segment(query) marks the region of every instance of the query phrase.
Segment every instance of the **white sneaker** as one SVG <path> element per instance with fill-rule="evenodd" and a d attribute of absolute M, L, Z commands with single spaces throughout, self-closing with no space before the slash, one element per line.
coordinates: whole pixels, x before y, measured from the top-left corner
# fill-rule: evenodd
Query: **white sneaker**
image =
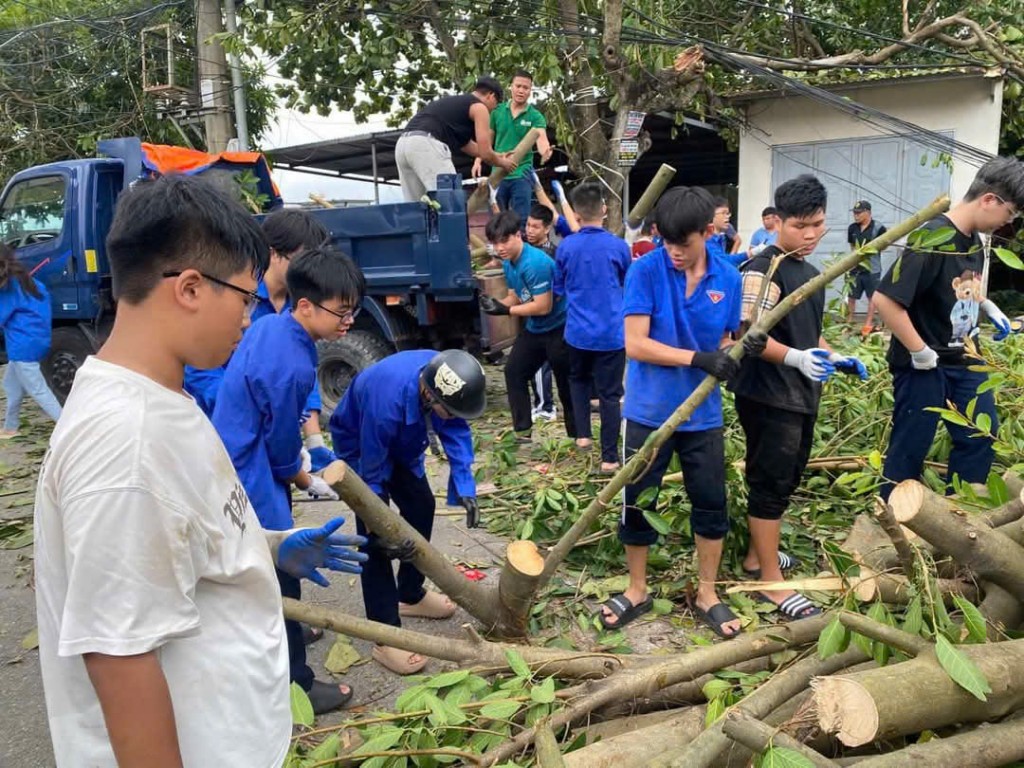
<path fill-rule="evenodd" d="M 534 418 L 535 420 L 539 418 L 549 422 L 555 421 L 557 417 L 556 409 L 546 410 L 542 410 L 538 409 Z"/>

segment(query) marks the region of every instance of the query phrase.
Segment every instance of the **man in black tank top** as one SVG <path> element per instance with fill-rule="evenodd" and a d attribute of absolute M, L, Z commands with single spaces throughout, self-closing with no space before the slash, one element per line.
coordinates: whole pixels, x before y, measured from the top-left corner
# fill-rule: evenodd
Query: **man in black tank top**
<path fill-rule="evenodd" d="M 478 157 L 489 164 L 512 172 L 516 166 L 507 155 L 495 153 L 492 144 L 489 119 L 491 111 L 503 100 L 503 88 L 493 77 L 482 77 L 477 82 L 472 93 L 440 98 L 427 104 L 410 120 L 396 145 L 395 157 L 404 197 L 408 201 L 417 201 L 429 190 L 437 190 L 437 175 L 457 173 L 451 158 L 453 151 L 461 151 L 472 157 Z"/>

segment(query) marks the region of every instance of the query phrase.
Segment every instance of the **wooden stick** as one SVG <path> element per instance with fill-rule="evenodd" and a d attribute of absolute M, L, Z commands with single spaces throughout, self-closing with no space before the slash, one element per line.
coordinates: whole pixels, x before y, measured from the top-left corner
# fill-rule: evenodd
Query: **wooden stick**
<path fill-rule="evenodd" d="M 471 214 L 487 208 L 489 204 L 489 194 L 486 186 L 496 189 L 509 172 L 502 168 L 495 166 L 492 171 L 485 185 L 480 185 L 470 196 L 467 202 L 467 212 Z M 531 128 L 511 152 L 510 157 L 517 165 L 531 152 L 539 136 L 539 129 Z"/>
<path fill-rule="evenodd" d="M 717 387 L 718 381 L 709 374 L 675 411 L 670 418 L 660 427 L 649 435 L 644 444 L 612 478 L 547 555 L 540 587 L 547 583 L 581 537 L 589 532 L 591 526 L 610 506 L 613 499 L 625 486 L 644 471 L 662 445 L 675 431 Z M 874 240 L 835 262 L 823 272 L 800 287 L 759 319 L 748 332 L 770 330 L 800 303 L 810 296 L 826 287 L 831 281 L 860 264 L 867 249 L 880 251 L 949 208 L 949 197 L 943 194 L 928 206 Z M 727 353 L 738 361 L 743 355 L 743 344 L 737 342 Z"/>
<path fill-rule="evenodd" d="M 876 518 L 892 542 L 897 554 L 901 566 L 907 578 L 913 580 L 916 574 L 916 559 L 913 549 L 899 524 L 894 517 L 891 507 L 880 498 L 876 496 Z"/>
<path fill-rule="evenodd" d="M 850 629 L 873 640 L 876 640 L 892 648 L 905 653 L 910 656 L 915 656 L 933 647 L 927 640 L 894 627 L 889 626 L 865 616 L 850 612 L 844 611 L 839 614 L 840 622 Z"/>
<path fill-rule="evenodd" d="M 535 752 L 538 768 L 565 768 L 565 763 L 557 740 L 549 723 L 545 720 L 537 725 L 535 740 Z"/>
<path fill-rule="evenodd" d="M 742 709 L 735 708 L 726 714 L 722 727 L 724 734 L 733 740 L 745 746 L 756 754 L 765 751 L 770 745 L 792 750 L 802 755 L 816 768 L 838 768 L 836 763 L 787 734 L 769 726 L 745 713 Z"/>
<path fill-rule="evenodd" d="M 640 198 L 634 205 L 627 217 L 629 227 L 634 228 L 639 227 L 647 215 L 654 207 L 660 197 L 676 173 L 676 169 L 667 164 L 662 164 L 658 171 Z"/>

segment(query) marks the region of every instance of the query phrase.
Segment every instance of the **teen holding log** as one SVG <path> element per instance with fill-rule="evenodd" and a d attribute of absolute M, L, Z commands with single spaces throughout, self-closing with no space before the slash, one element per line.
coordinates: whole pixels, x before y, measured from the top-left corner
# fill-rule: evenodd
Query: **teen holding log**
<path fill-rule="evenodd" d="M 465 350 L 413 350 L 396 353 L 357 374 L 329 422 L 335 451 L 385 503 L 395 502 L 402 517 L 429 541 L 435 514 L 435 499 L 425 473 L 424 457 L 430 432 L 436 433 L 449 461 L 448 503 L 465 506 L 467 527 L 478 527 L 479 517 L 472 466 L 474 459 L 472 435 L 467 421 L 481 416 L 486 406 L 486 381 L 482 365 Z M 425 576 L 408 561 L 400 564 L 396 581 L 391 560 L 411 557 L 408 547 L 388 547 L 357 518 L 358 533 L 369 536 L 365 551 L 369 557 L 360 576 L 367 619 L 398 627 L 402 616 L 444 619 L 454 614 L 455 604 L 444 595 L 424 589 Z M 375 660 L 398 674 L 414 674 L 428 662 L 425 656 L 378 644 L 372 651 Z"/>
<path fill-rule="evenodd" d="M 881 490 L 886 500 L 897 482 L 919 477 L 941 416 L 927 409 L 952 405 L 962 412 L 975 397 L 974 416 L 988 415 L 993 435 L 999 429 L 993 391 L 978 393 L 978 387 L 989 378 L 986 373 L 967 370 L 972 361 L 965 355 L 966 342 L 978 339 L 980 311 L 985 313 L 996 327 L 995 341 L 1005 338 L 1011 331 L 1009 320 L 992 301 L 981 294 L 981 279 L 985 258 L 978 233 L 990 233 L 1015 219 L 1024 207 L 1024 163 L 1008 158 L 997 158 L 985 164 L 978 172 L 962 201 L 924 226 L 926 230 L 951 229 L 953 252 L 908 248 L 883 278 L 874 296 L 879 315 L 893 333 L 888 355 L 894 386 L 893 425 L 883 473 L 888 482 Z M 974 436 L 975 429 L 944 422 L 954 444 L 949 457 L 948 479 L 958 476 L 962 482 L 985 483 L 993 460 L 992 440 Z"/>
<path fill-rule="evenodd" d="M 742 566 L 748 575 L 769 582 L 782 581 L 782 571 L 794 562 L 778 549 L 782 516 L 800 480 L 811 450 L 822 384 L 836 371 L 868 377 L 861 361 L 833 353 L 821 335 L 825 300 L 824 288 L 807 298 L 770 331 L 766 348 L 760 356 L 749 355 L 743 359 L 739 375 L 730 387 L 735 393 L 735 407 L 746 438 L 745 474 L 749 490 L 748 517 L 751 543 Z M 743 321 L 750 324 L 756 314 L 768 311 L 820 272 L 807 261 L 825 232 L 827 193 L 819 179 L 807 174 L 783 183 L 775 192 L 774 206 L 780 219 L 778 241 L 764 249 L 746 265 L 743 274 Z M 754 593 L 790 618 L 807 618 L 821 611 L 803 596 L 791 590 Z M 764 280 L 771 282 L 762 294 Z"/>
<path fill-rule="evenodd" d="M 315 568 L 356 571 L 362 555 L 346 548 L 359 540 L 334 533 L 341 519 L 316 530 L 263 532 L 214 426 L 182 388 L 185 364 L 207 369 L 222 364 L 238 342 L 255 299 L 256 279 L 268 263 L 267 247 L 257 225 L 236 198 L 196 178 L 171 176 L 140 182 L 121 194 L 106 243 L 118 313 L 110 336 L 96 356 L 89 357 L 78 372 L 40 472 L 35 509 L 35 577 L 42 677 L 57 767 L 222 765 L 276 768 L 284 761 L 291 737 L 287 651 L 280 594 L 273 567 L 327 584 Z"/>
<path fill-rule="evenodd" d="M 626 353 L 629 359 L 625 406 L 625 456 L 627 460 L 709 374 L 725 381 L 738 372 L 738 363 L 722 351 L 740 325 L 741 277 L 733 266 L 706 251 L 706 242 L 713 232 L 714 200 L 706 190 L 679 186 L 662 195 L 655 214 L 665 244 L 634 263 L 626 274 L 624 304 Z M 626 592 L 611 597 L 602 607 L 601 622 L 608 629 L 621 627 L 653 608 L 646 581 L 647 554 L 659 536 L 644 517 L 644 508 L 654 510 L 661 480 L 674 454 L 678 455 L 691 505 L 691 527 L 696 538 L 699 584 L 693 607 L 697 616 L 723 638 L 734 637 L 740 630 L 739 620 L 717 595 L 715 584 L 728 522 L 726 508 L 725 463 L 721 395 L 717 388 L 661 448 L 644 476 L 626 486 L 618 537 L 625 547 L 630 580 Z M 641 507 L 639 501 L 647 489 L 655 489 L 655 496 Z"/>
<path fill-rule="evenodd" d="M 263 528 L 274 531 L 292 529 L 291 485 L 321 497 L 337 499 L 337 495 L 321 477 L 310 474 L 311 465 L 305 460 L 298 426 L 316 378 L 316 341 L 339 339 L 353 323 L 363 291 L 363 276 L 351 259 L 332 248 L 311 248 L 292 260 L 286 275 L 292 311 L 270 315 L 249 328 L 231 359 L 222 382 L 212 418 Z M 321 713 L 342 707 L 352 696 L 351 688 L 317 681 L 306 662 L 305 639 L 299 622 L 285 622 L 292 679 L 308 692 L 315 712 Z M 299 599 L 302 585 L 292 574 L 278 570 L 281 595 Z"/>

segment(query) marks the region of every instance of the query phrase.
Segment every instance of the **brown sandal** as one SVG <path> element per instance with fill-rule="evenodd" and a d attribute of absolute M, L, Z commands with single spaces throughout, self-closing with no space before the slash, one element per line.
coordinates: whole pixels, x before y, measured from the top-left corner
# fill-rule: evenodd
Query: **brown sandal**
<path fill-rule="evenodd" d="M 437 592 L 427 591 L 422 600 L 414 604 L 399 603 L 399 614 L 403 617 L 413 617 L 433 619 L 446 619 L 452 616 L 456 610 L 456 605 L 447 597 Z"/>
<path fill-rule="evenodd" d="M 372 651 L 372 655 L 375 660 L 387 669 L 400 675 L 411 675 L 423 669 L 428 662 L 427 658 L 419 654 L 402 650 L 394 647 L 376 645 Z M 420 661 L 413 661 L 414 657 L 419 657 Z"/>

